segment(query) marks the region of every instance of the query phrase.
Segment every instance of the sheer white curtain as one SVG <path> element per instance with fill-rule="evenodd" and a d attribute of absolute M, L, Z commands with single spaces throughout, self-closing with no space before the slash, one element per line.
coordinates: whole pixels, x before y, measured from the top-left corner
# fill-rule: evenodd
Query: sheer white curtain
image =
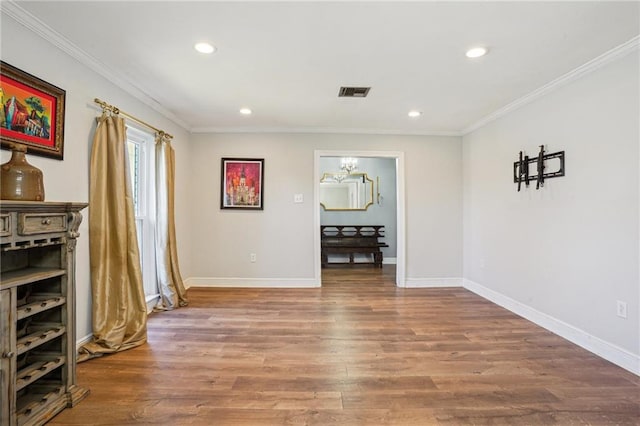
<path fill-rule="evenodd" d="M 175 164 L 174 151 L 170 143 L 170 139 L 165 133 L 159 133 L 156 138 L 156 257 L 157 277 L 160 300 L 155 308 L 157 310 L 168 310 L 187 305 L 186 292 L 179 269 L 176 243 L 174 210 Z"/>

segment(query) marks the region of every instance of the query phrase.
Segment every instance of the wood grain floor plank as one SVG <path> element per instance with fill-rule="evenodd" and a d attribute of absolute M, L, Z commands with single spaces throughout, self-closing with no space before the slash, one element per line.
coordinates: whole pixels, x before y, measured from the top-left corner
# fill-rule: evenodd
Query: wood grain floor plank
<path fill-rule="evenodd" d="M 90 396 L 74 408 L 66 410 L 52 420 L 50 425 L 222 425 L 245 426 L 280 425 L 494 425 L 640 425 L 640 378 L 461 288 L 407 289 L 394 287 L 394 267 L 386 264 L 382 269 L 365 266 L 350 268 L 331 267 L 324 270 L 322 289 L 189 289 L 190 306 L 149 316 L 147 345 L 78 365 L 78 384 L 91 389 Z"/>

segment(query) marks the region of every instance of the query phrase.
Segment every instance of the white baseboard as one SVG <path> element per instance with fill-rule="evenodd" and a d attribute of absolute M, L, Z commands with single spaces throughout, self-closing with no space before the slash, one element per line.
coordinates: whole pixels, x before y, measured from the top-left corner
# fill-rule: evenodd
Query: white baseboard
<path fill-rule="evenodd" d="M 93 336 L 93 334 L 91 333 L 76 341 L 76 350 L 79 350 L 80 348 L 81 347 L 92 340 Z"/>
<path fill-rule="evenodd" d="M 146 296 L 147 315 L 148 314 L 150 314 L 153 310 L 157 303 L 160 298 L 160 294 L 156 294 L 154 295 Z"/>
<path fill-rule="evenodd" d="M 571 325 L 495 291 L 467 279 L 463 279 L 463 287 L 500 306 L 548 330 L 573 343 L 621 367 L 635 374 L 640 376 L 640 356 L 632 353 L 609 342 L 605 341 Z"/>
<path fill-rule="evenodd" d="M 227 287 L 250 288 L 313 288 L 321 286 L 321 282 L 312 278 L 238 278 L 192 277 L 184 280 L 185 288 L 196 287 Z"/>
<path fill-rule="evenodd" d="M 383 264 L 397 264 L 397 258 L 393 257 L 387 257 L 383 258 Z"/>
<path fill-rule="evenodd" d="M 409 288 L 427 288 L 450 287 L 461 287 L 463 278 L 406 278 L 404 287 Z"/>

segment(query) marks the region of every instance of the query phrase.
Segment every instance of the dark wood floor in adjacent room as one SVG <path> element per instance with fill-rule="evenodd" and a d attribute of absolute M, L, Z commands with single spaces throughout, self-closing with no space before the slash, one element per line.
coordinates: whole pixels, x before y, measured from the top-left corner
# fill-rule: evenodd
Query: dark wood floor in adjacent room
<path fill-rule="evenodd" d="M 354 268 L 331 267 L 323 271 L 322 289 L 189 289 L 190 306 L 170 312 L 150 315 L 147 346 L 78 364 L 78 383 L 91 389 L 90 396 L 72 409 L 66 410 L 52 420 L 51 425 L 121 425 L 128 424 L 205 425 L 398 425 L 465 424 L 570 425 L 574 424 L 613 425 L 640 424 L 640 378 L 461 288 L 425 289 L 401 289 L 394 286 L 394 267 L 385 265 L 382 270 L 367 266 Z"/>

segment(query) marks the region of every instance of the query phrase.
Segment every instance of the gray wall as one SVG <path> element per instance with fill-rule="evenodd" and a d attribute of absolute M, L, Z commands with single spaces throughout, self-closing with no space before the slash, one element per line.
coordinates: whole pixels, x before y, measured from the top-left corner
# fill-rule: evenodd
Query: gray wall
<path fill-rule="evenodd" d="M 64 162 L 29 155 L 29 161 L 43 171 L 47 201 L 88 201 L 88 160 L 97 111 L 92 99 L 97 96 L 175 135 L 173 145 L 176 150 L 176 220 L 181 269 L 185 278 L 211 278 L 239 284 L 255 279 L 263 283 L 313 279 L 314 275 L 314 171 L 314 150 L 392 151 L 405 153 L 406 231 L 406 278 L 417 284 L 437 278 L 463 277 L 471 281 L 567 325 L 631 354 L 636 363 L 640 353 L 639 236 L 639 92 L 637 51 L 547 95 L 462 138 L 452 137 L 316 134 L 190 134 L 125 91 L 3 14 L 1 27 L 2 59 L 67 91 Z M 220 157 L 265 157 L 265 210 L 260 212 L 220 211 Z M 512 164 L 521 148 L 534 155 L 539 144 L 567 152 L 567 177 L 549 180 L 543 190 L 530 189 L 517 193 L 511 180 Z M 91 313 L 87 222 L 85 218 L 77 248 L 78 339 L 91 333 Z M 617 299 L 628 303 L 628 319 L 621 319 L 614 314 Z M 304 194 L 303 204 L 293 204 L 293 194 Z M 0 160 L 7 161 L 10 153 L 0 150 Z M 249 253 L 257 253 L 257 262 L 249 263 Z M 464 166 L 464 210 L 463 205 L 463 162 Z"/>
<path fill-rule="evenodd" d="M 373 182 L 374 195 L 373 200 L 374 204 L 368 207 L 367 211 L 326 211 L 320 206 L 320 219 L 321 225 L 385 225 L 385 237 L 381 240 L 390 246 L 382 249 L 384 259 L 395 258 L 397 241 L 396 232 L 397 219 L 396 200 L 396 160 L 392 158 L 372 158 L 358 157 L 358 172 L 366 173 Z M 340 172 L 341 157 L 321 157 L 319 162 L 320 172 L 325 173 Z M 377 202 L 378 181 L 380 184 L 380 203 Z"/>
<path fill-rule="evenodd" d="M 270 279 L 309 280 L 314 278 L 314 237 L 319 230 L 314 229 L 314 211 L 320 207 L 313 204 L 314 184 L 314 150 L 345 151 L 401 151 L 405 153 L 406 229 L 406 277 L 416 282 L 432 278 L 460 278 L 462 271 L 462 201 L 461 138 L 451 137 L 320 134 L 193 134 L 191 140 L 191 196 L 192 250 L 193 256 L 191 274 L 198 284 L 257 283 L 268 285 Z M 239 212 L 219 209 L 220 157 L 265 158 L 265 211 Z M 293 194 L 303 194 L 305 202 L 301 204 L 293 204 Z M 257 253 L 257 263 L 249 262 L 249 253 Z"/>
<path fill-rule="evenodd" d="M 2 60 L 67 91 L 64 136 L 64 161 L 29 155 L 28 161 L 43 171 L 46 201 L 65 201 L 88 202 L 90 150 L 97 117 L 101 111 L 93 101 L 96 96 L 174 135 L 172 144 L 176 151 L 176 229 L 182 270 L 188 273 L 190 257 L 189 235 L 190 229 L 187 225 L 188 193 L 179 189 L 191 186 L 186 182 L 189 158 L 189 133 L 166 118 L 134 98 L 125 91 L 22 26 L 2 13 L 1 32 Z M 78 241 L 76 277 L 77 285 L 77 338 L 82 340 L 92 333 L 89 258 L 88 208 L 82 211 L 84 218 L 79 230 L 81 235 Z M 10 153 L 2 149 L 0 156 L 2 163 L 10 159 Z"/>
<path fill-rule="evenodd" d="M 592 341 L 603 341 L 636 355 L 640 354 L 639 281 L 639 130 L 640 126 L 638 50 L 613 62 L 464 137 L 464 277 L 575 329 L 576 333 L 586 332 Z M 549 152 L 564 150 L 566 154 L 566 176 L 548 180 L 543 189 L 536 191 L 533 186 L 518 193 L 512 179 L 512 167 L 520 149 L 534 156 L 542 143 Z M 616 317 L 617 300 L 628 302 L 628 319 Z"/>

